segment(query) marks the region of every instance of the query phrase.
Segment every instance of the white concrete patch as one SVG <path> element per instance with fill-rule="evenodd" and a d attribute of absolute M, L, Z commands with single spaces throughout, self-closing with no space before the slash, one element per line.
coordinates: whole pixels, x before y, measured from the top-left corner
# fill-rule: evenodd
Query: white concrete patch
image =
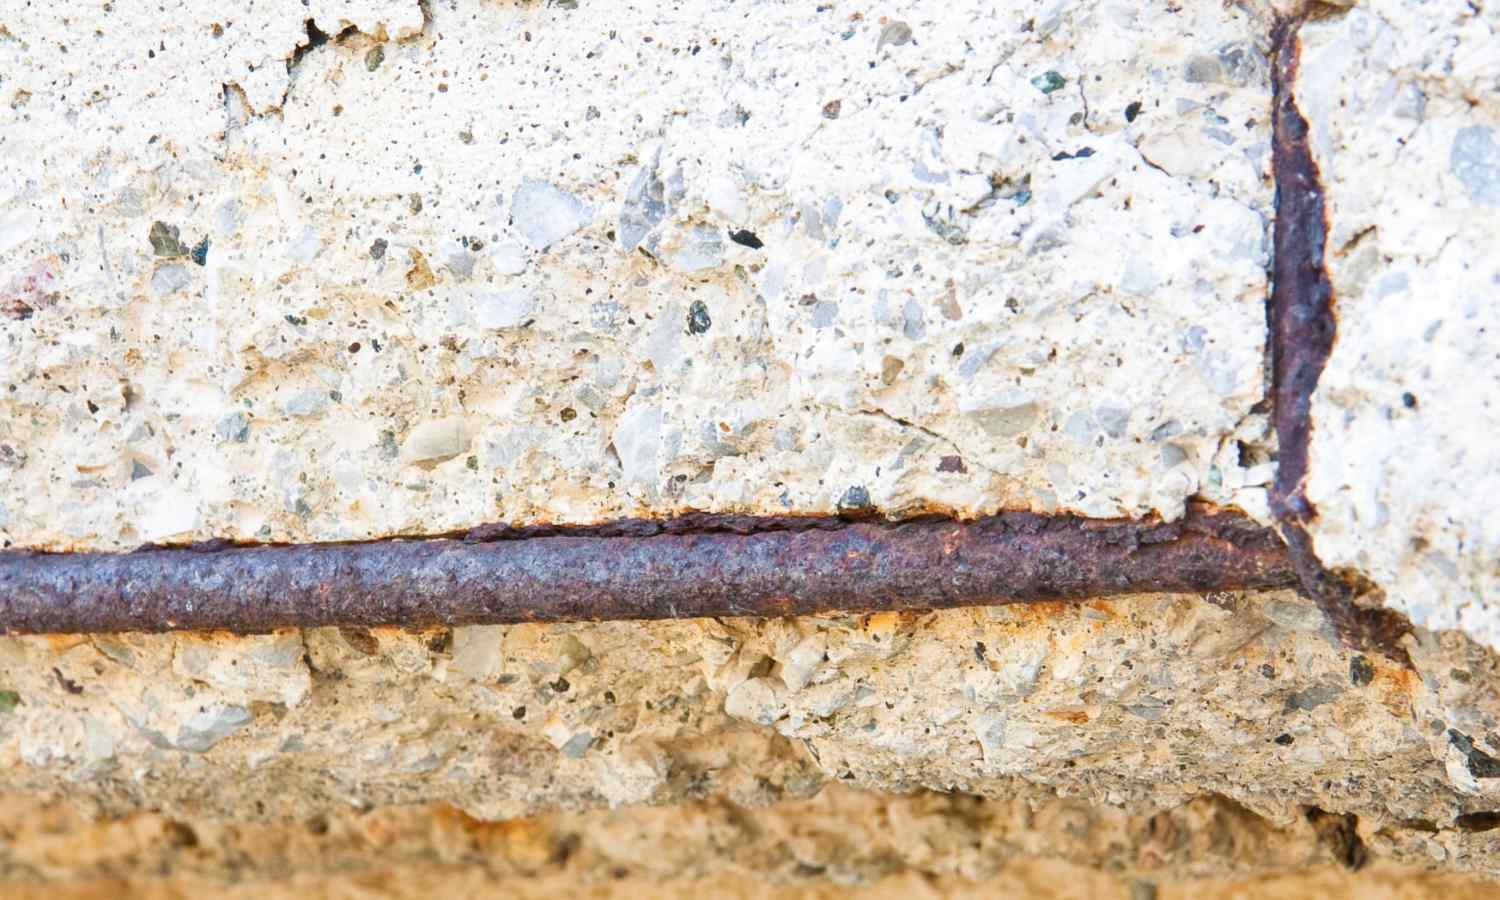
<path fill-rule="evenodd" d="M 936 509 L 972 514 L 1006 508 L 1176 516 L 1191 493 L 1257 508 L 1233 447 L 1261 396 L 1269 202 L 1264 23 L 1211 3 L 1169 8 L 1095 0 L 1051 7 L 903 2 L 880 8 L 646 2 L 598 8 L 435 0 L 424 15 L 414 2 L 95 5 L 72 1 L 8 12 L 0 45 L 0 285 L 43 267 L 55 281 L 26 320 L 8 320 L 0 358 L 0 531 L 27 546 L 127 548 L 147 538 L 150 499 L 123 491 L 138 459 L 192 505 L 192 527 L 171 538 L 320 540 L 448 530 L 486 521 L 583 521 L 684 509 L 829 512 L 852 490 L 894 515 Z M 442 462 L 400 453 L 421 424 L 454 417 L 472 425 L 472 446 L 510 449 Z M 1163 133 L 1194 142 L 1192 171 L 1179 171 L 1146 149 Z"/>
<path fill-rule="evenodd" d="M 1500 320 L 1500 108 L 1500 9 L 1477 12 L 1467 3 L 1424 4 L 1376 0 L 1306 29 L 1300 95 L 1306 91 L 1315 152 L 1329 194 L 1329 260 L 1337 301 L 1338 339 L 1316 392 L 1309 495 L 1320 514 L 1312 529 L 1319 555 L 1330 565 L 1354 567 L 1385 587 L 1387 603 L 1428 628 L 1458 628 L 1499 649 L 1500 527 L 1493 510 L 1500 493 L 1500 358 L 1496 354 Z"/>

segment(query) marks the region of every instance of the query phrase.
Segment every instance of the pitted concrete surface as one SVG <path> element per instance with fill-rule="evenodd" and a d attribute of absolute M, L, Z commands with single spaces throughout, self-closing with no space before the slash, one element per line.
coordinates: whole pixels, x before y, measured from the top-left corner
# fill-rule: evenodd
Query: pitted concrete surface
<path fill-rule="evenodd" d="M 1500 530 L 1491 514 L 1491 501 L 1500 495 L 1500 390 L 1496 379 L 1500 242 L 1500 8 L 1453 3 L 1409 4 L 1381 0 L 1304 28 L 1304 62 L 1298 90 L 1312 129 L 1312 146 L 1329 192 L 1330 267 L 1337 299 L 1339 338 L 1315 396 L 1310 495 L 1321 513 L 1313 530 L 1319 554 L 1329 563 L 1362 571 L 1385 587 L 1387 602 L 1427 628 L 1460 628 L 1491 647 L 1500 646 L 1500 622 L 1493 599 L 1500 588 Z"/>
<path fill-rule="evenodd" d="M 900 792 L 922 789 L 1006 798 L 1020 780 L 1047 792 L 1142 810 L 1178 807 L 1204 795 L 1222 796 L 1280 828 L 1304 820 L 1310 807 L 1357 818 L 1377 849 L 1407 862 L 1492 872 L 1489 835 L 1472 832 L 1496 802 L 1494 657 L 1457 633 L 1412 644 L 1417 671 L 1340 649 L 1317 607 L 1290 593 L 1199 597 L 1139 596 L 1112 601 L 853 617 L 466 628 L 422 633 L 325 629 L 248 638 L 190 635 L 11 638 L 0 643 L 0 752 L 7 791 L 64 800 L 110 816 L 151 808 L 178 819 L 294 820 L 398 804 L 444 802 L 477 819 L 500 820 L 552 811 L 676 804 L 705 797 L 750 806 L 812 796 L 831 783 Z"/>
<path fill-rule="evenodd" d="M 792 5 L 369 0 L 195 4 L 19 2 L 0 12 L 0 540 L 8 547 L 111 550 L 205 539 L 315 541 L 443 532 L 489 522 L 578 522 L 696 510 L 761 513 L 1034 511 L 1175 518 L 1192 498 L 1264 515 L 1277 452 L 1265 415 L 1271 11 L 1259 3 L 983 2 Z M 474 890 L 628 892 L 650 878 L 676 891 L 751 896 L 843 890 L 965 897 L 977 878 L 1044 896 L 1305 895 L 1400 896 L 1481 891 L 1457 877 L 1496 875 L 1495 810 L 1500 804 L 1500 630 L 1489 599 L 1496 586 L 1493 305 L 1500 178 L 1500 41 L 1494 4 L 1370 0 L 1311 9 L 1296 92 L 1327 193 L 1338 340 L 1313 400 L 1309 528 L 1325 563 L 1363 575 L 1415 623 L 1409 670 L 1340 646 L 1318 608 L 1291 593 L 1127 597 L 1085 604 L 881 616 L 228 635 L 61 635 L 0 640 L 0 781 L 17 801 L 0 856 L 6 891 L 161 896 L 237 890 L 352 896 Z"/>
<path fill-rule="evenodd" d="M 284 10 L 263 2 L 163 9 L 151 4 L 27 4 L 6 17 L 0 111 L 0 284 L 8 280 L 0 527 L 14 545 L 82 549 L 208 538 L 315 540 L 443 531 L 496 520 L 583 522 L 684 509 L 829 512 L 852 492 L 887 513 L 1013 509 L 1175 517 L 1195 492 L 1259 508 L 1269 467 L 1234 447 L 1237 436 L 1260 434 L 1270 179 L 1263 22 L 1236 8 L 1120 4 L 827 7 L 710 3 L 594 6 L 436 1 Z"/>

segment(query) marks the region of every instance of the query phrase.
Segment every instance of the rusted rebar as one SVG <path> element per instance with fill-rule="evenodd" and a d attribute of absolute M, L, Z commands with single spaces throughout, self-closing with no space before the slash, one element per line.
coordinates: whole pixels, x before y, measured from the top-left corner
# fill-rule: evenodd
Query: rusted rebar
<path fill-rule="evenodd" d="M 398 625 L 408 627 L 491 623 L 803 614 L 839 610 L 903 610 L 1042 600 L 1073 600 L 1146 591 L 1199 592 L 1296 586 L 1316 598 L 1346 643 L 1405 659 L 1398 642 L 1410 625 L 1392 612 L 1361 607 L 1354 600 L 1364 589 L 1353 575 L 1329 572 L 1316 557 L 1306 525 L 1316 516 L 1306 494 L 1313 391 L 1331 351 L 1336 327 L 1333 290 L 1324 260 L 1327 229 L 1323 190 L 1295 93 L 1300 19 L 1279 20 L 1273 34 L 1273 166 L 1276 182 L 1273 288 L 1267 307 L 1272 363 L 1271 406 L 1279 443 L 1278 475 L 1269 497 L 1281 536 L 1236 514 L 1198 509 L 1173 524 L 1013 513 L 966 522 L 936 517 L 897 522 L 821 517 L 764 518 L 700 514 L 666 521 L 627 521 L 585 528 L 484 527 L 462 536 L 289 546 L 206 545 L 120 554 L 0 552 L 0 628 L 11 633 L 146 631 L 218 628 L 247 634 L 283 627 Z"/>
<path fill-rule="evenodd" d="M 660 522 L 636 521 L 598 528 L 482 529 L 463 537 L 284 546 L 210 546 L 143 550 L 124 554 L 8 552 L 0 555 L 0 627 L 11 633 L 106 632 L 223 629 L 247 634 L 285 627 L 402 625 L 407 627 L 493 623 L 791 615 L 843 610 L 904 610 L 1044 600 L 1070 600 L 1147 591 L 1192 592 L 1288 587 L 1297 581 L 1294 568 L 1277 536 L 1235 514 L 1196 511 L 1177 523 L 1100 520 L 1012 513 L 966 522 L 937 517 L 894 522 L 818 517 L 768 519 L 704 516 Z"/>
<path fill-rule="evenodd" d="M 1302 525 L 1314 516 L 1305 492 L 1309 461 L 1312 396 L 1333 347 L 1336 329 L 1333 288 L 1324 260 L 1327 230 L 1324 190 L 1309 143 L 1309 127 L 1297 104 L 1294 91 L 1299 61 L 1298 18 L 1279 21 L 1273 34 L 1273 166 L 1275 177 L 1274 257 L 1268 319 L 1272 365 L 1271 401 L 1278 440 L 1277 475 L 1269 497 L 1273 513 L 1284 523 Z"/>
<path fill-rule="evenodd" d="M 1337 325 L 1334 291 L 1326 263 L 1327 218 L 1324 187 L 1309 141 L 1309 126 L 1296 101 L 1295 90 L 1300 54 L 1301 17 L 1278 20 L 1272 36 L 1273 133 L 1272 158 L 1275 181 L 1274 259 L 1268 317 L 1272 370 L 1271 400 L 1278 445 L 1277 475 L 1269 494 L 1270 505 L 1298 571 L 1303 592 L 1316 599 L 1347 646 L 1380 651 L 1392 659 L 1411 664 L 1399 640 L 1411 629 L 1408 620 L 1391 610 L 1358 606 L 1356 597 L 1368 591 L 1368 585 L 1350 574 L 1330 572 L 1317 557 L 1306 525 L 1316 517 L 1306 492 L 1313 422 L 1310 410 L 1314 392 L 1334 345 Z"/>

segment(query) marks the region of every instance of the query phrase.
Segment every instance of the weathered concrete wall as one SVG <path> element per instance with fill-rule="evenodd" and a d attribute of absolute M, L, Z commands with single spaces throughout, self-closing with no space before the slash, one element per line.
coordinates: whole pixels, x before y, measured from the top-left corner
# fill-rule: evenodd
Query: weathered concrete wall
<path fill-rule="evenodd" d="M 1316 605 L 1286 594 L 1132 598 L 1109 602 L 822 619 L 464 628 L 424 634 L 327 630 L 252 638 L 189 635 L 14 638 L 0 643 L 0 673 L 8 687 L 0 729 L 8 789 L 112 814 L 158 808 L 177 821 L 298 820 L 395 804 L 442 801 L 480 819 L 503 819 L 560 809 L 676 804 L 707 797 L 752 806 L 810 796 L 832 782 L 899 791 L 923 788 L 1001 798 L 1048 793 L 1125 806 L 1145 816 L 1208 796 L 1225 797 L 1274 828 L 1291 828 L 1315 808 L 1343 816 L 1380 859 L 1490 874 L 1500 868 L 1489 815 L 1496 802 L 1494 656 L 1457 633 L 1412 644 L 1418 671 L 1340 649 Z"/>
<path fill-rule="evenodd" d="M 1278 446 L 1268 423 L 1266 302 L 1275 177 L 1271 162 L 1271 10 L 1259 4 L 1072 2 L 825 4 L 503 2 L 488 0 L 171 4 L 65 2 L 0 10 L 0 537 L 7 547 L 115 550 L 212 538 L 311 542 L 441 532 L 497 521 L 578 523 L 680 512 L 1047 512 L 1176 518 L 1191 498 L 1266 518 Z M 1500 8 L 1460 2 L 1373 1 L 1315 10 L 1293 85 L 1327 194 L 1337 342 L 1313 399 L 1309 528 L 1322 561 L 1369 578 L 1418 627 L 1406 643 L 1413 668 L 1343 647 L 1317 606 L 1291 593 L 1129 597 L 1087 604 L 864 617 L 226 635 L 33 637 L 0 639 L 0 779 L 12 793 L 53 800 L 201 837 L 256 819 L 255 841 L 278 847 L 304 822 L 462 822 L 463 841 L 530 841 L 465 820 L 559 815 L 547 829 L 611 835 L 607 806 L 634 828 L 689 827 L 707 799 L 778 833 L 833 814 L 857 828 L 949 803 L 889 869 L 845 849 L 768 857 L 792 880 L 960 877 L 1085 878 L 1055 862 L 1129 870 L 1094 887 L 1127 892 L 1152 866 L 1109 856 L 1147 851 L 1157 811 L 1210 809 L 1234 819 L 1233 846 L 1169 859 L 1163 880 L 1350 864 L 1350 845 L 1409 872 L 1418 866 L 1496 875 L 1493 810 L 1500 804 L 1500 621 L 1488 604 L 1498 580 L 1495 298 L 1500 275 Z M 13 884 L 74 874 L 144 883 L 127 862 L 89 863 L 88 838 L 41 861 L 22 846 L 0 860 Z M 183 878 L 231 878 L 234 839 L 216 857 L 182 843 L 161 852 Z M 357 866 L 352 849 L 246 864 L 257 878 Z M 950 861 L 975 818 L 1012 827 L 1001 848 Z M 1065 839 L 1047 817 L 1091 822 L 1098 841 L 1056 851 L 1023 834 Z M 872 799 L 836 787 L 957 791 L 983 799 Z M 540 892 L 606 876 L 607 860 L 568 870 L 563 859 Z M 713 845 L 724 859 L 755 870 L 762 851 Z M 687 884 L 728 876 L 713 867 L 665 873 Z"/>
<path fill-rule="evenodd" d="M 1085 3 L 1045 13 L 1037 4 L 806 9 L 796 6 L 433 2 L 421 13 L 414 0 L 359 9 L 220 4 L 159 11 L 156 4 L 24 9 L 7 20 L 4 197 L 0 268 L 32 312 L 6 324 L 4 532 L 15 544 L 107 549 L 200 538 L 310 540 L 443 531 L 496 520 L 581 522 L 680 509 L 828 512 L 849 496 L 888 511 L 1029 509 L 1176 516 L 1194 492 L 1256 508 L 1267 467 L 1234 451 L 1234 437 L 1259 437 L 1270 192 L 1264 23 L 1237 9 Z M 302 19 L 339 40 L 310 47 Z"/>

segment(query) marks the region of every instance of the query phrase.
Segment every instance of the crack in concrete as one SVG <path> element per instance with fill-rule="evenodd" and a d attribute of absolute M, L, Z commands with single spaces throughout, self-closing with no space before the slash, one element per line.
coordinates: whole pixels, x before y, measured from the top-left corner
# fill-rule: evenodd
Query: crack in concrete
<path fill-rule="evenodd" d="M 363 36 L 381 46 L 388 42 L 406 44 L 420 39 L 429 33 L 432 20 L 431 10 L 427 0 L 416 0 L 415 4 L 422 16 L 422 23 L 419 29 L 400 28 L 394 36 L 389 34 L 386 21 L 378 21 L 370 31 L 345 20 L 340 20 L 338 32 L 331 34 L 319 26 L 314 18 L 309 16 L 303 20 L 304 40 L 292 47 L 285 60 L 288 80 L 278 99 L 257 109 L 250 103 L 246 91 L 238 81 L 220 84 L 231 129 L 249 119 L 281 114 L 295 84 L 296 73 L 309 53 L 328 44 L 340 45 L 357 36 Z"/>
<path fill-rule="evenodd" d="M 915 430 L 950 449 L 966 464 L 975 466 L 985 473 L 1002 479 L 1007 477 L 1002 472 L 987 465 L 975 455 L 966 450 L 955 440 L 927 427 L 889 413 L 881 408 L 867 408 L 858 410 L 853 414 L 881 419 L 903 428 Z"/>
<path fill-rule="evenodd" d="M 1269 344 L 1272 358 L 1271 407 L 1278 443 L 1277 474 L 1269 495 L 1270 508 L 1298 570 L 1303 592 L 1316 600 L 1347 647 L 1378 651 L 1410 668 L 1412 663 L 1400 639 L 1412 630 L 1409 622 L 1395 611 L 1358 605 L 1357 598 L 1379 594 L 1374 585 L 1356 574 L 1329 572 L 1317 557 L 1307 526 L 1317 515 L 1306 495 L 1312 426 L 1310 403 L 1333 346 L 1337 326 L 1334 292 L 1326 264 L 1328 227 L 1323 185 L 1310 147 L 1309 126 L 1294 97 L 1300 53 L 1299 30 L 1305 19 L 1299 16 L 1277 19 L 1272 32 L 1273 141 L 1272 145 L 1275 198 L 1272 288 L 1268 304 Z"/>
<path fill-rule="evenodd" d="M 1272 288 L 1268 304 L 1271 404 L 1280 457 L 1270 503 L 1283 543 L 1244 523 L 1201 533 L 1201 512 L 1164 539 L 1161 524 L 1010 513 L 969 523 L 932 517 L 895 523 L 816 517 L 689 516 L 666 521 L 630 520 L 588 528 L 483 526 L 465 534 L 344 544 L 237 547 L 219 543 L 118 555 L 11 553 L 0 556 L 0 624 L 12 631 L 226 627 L 236 631 L 309 624 L 366 625 L 628 618 L 739 613 L 779 615 L 843 608 L 926 608 L 1031 599 L 1080 599 L 1132 591 L 1286 586 L 1293 569 L 1304 593 L 1316 599 L 1345 643 L 1411 664 L 1399 642 L 1411 626 L 1396 613 L 1357 604 L 1373 587 L 1355 574 L 1329 572 L 1318 560 L 1306 525 L 1316 517 L 1305 493 L 1313 391 L 1332 348 L 1336 323 L 1326 259 L 1327 221 L 1322 187 L 1295 92 L 1302 16 L 1276 18 L 1272 33 L 1273 168 L 1276 186 Z M 314 48 L 361 33 L 347 22 L 332 38 L 308 18 L 306 38 L 286 59 L 289 75 Z M 957 441 L 875 408 L 856 412 L 918 431 L 963 455 Z M 962 564 L 931 549 L 962 545 L 995 569 Z M 956 591 L 936 575 L 958 565 L 974 582 Z M 1139 567 L 1141 547 L 1163 548 L 1182 543 L 1181 553 L 1155 553 L 1146 568 Z M 429 31 L 431 11 L 422 2 L 423 28 L 414 38 Z M 226 84 L 226 100 L 240 89 Z M 1018 514 L 1030 524 L 1017 531 Z"/>

